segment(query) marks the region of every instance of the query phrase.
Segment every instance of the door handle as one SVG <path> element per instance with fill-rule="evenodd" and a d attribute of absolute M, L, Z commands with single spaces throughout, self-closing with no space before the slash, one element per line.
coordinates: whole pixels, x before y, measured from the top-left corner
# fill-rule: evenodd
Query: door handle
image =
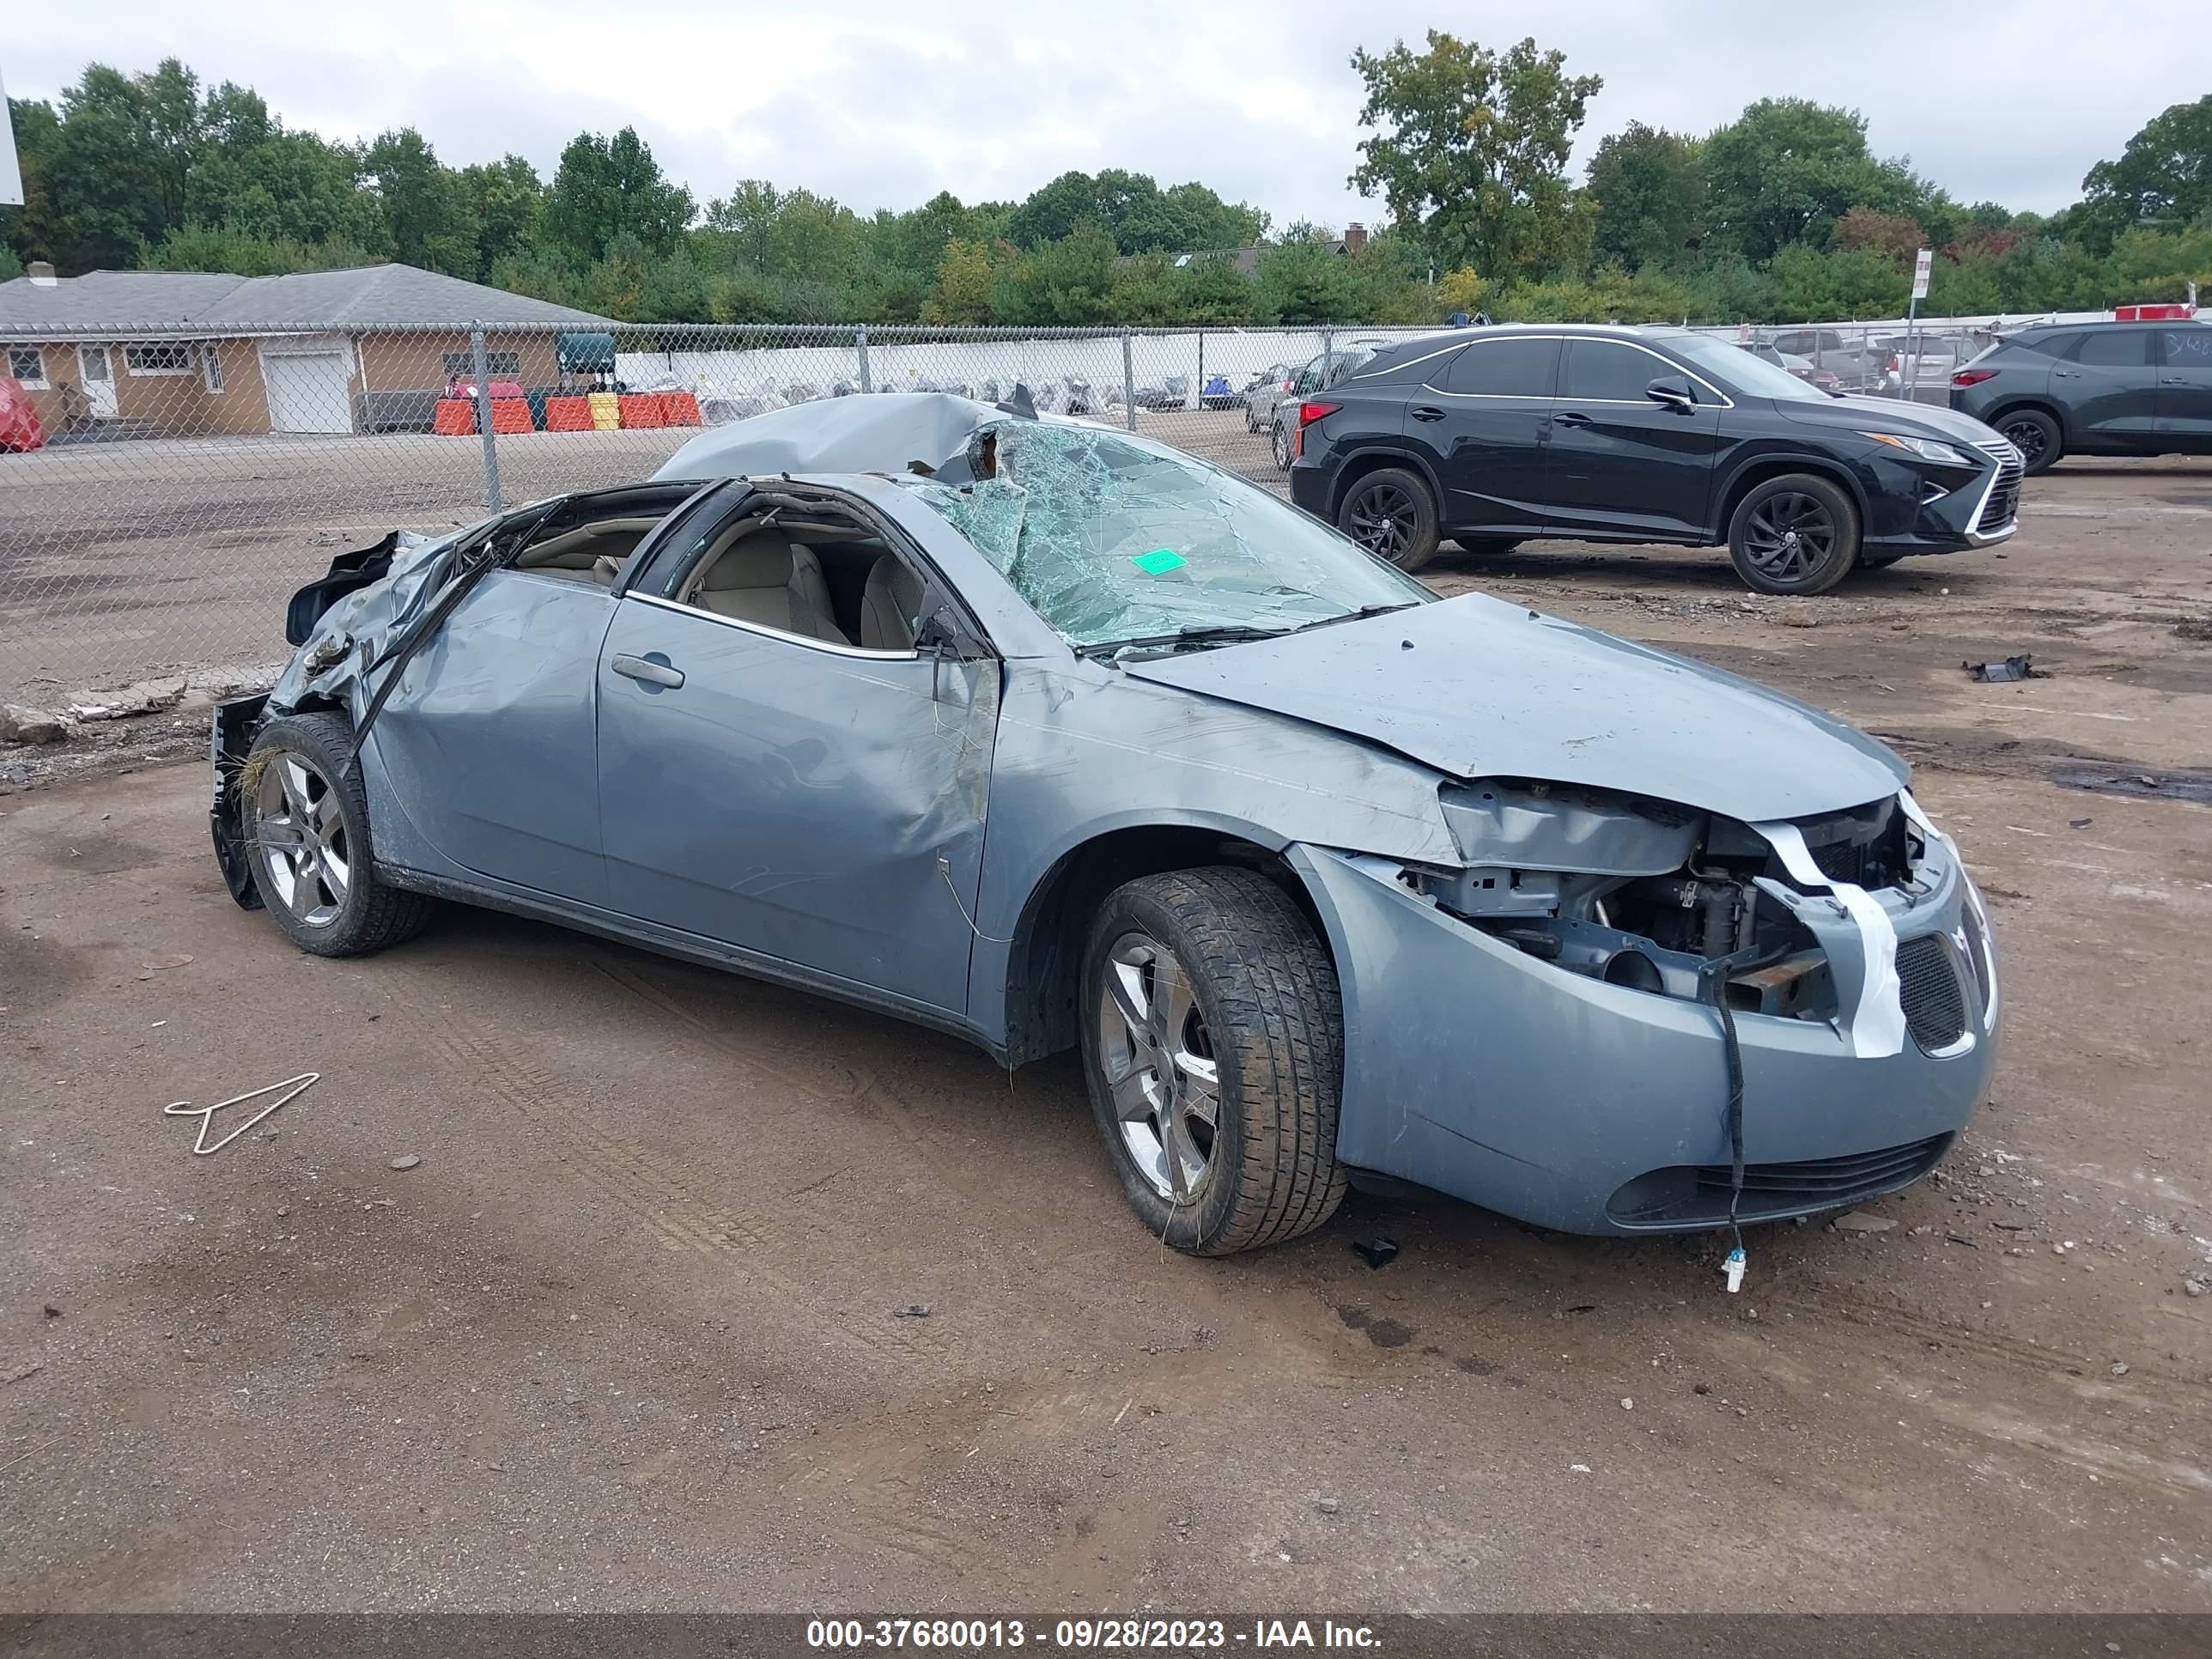
<path fill-rule="evenodd" d="M 685 682 L 684 674 L 665 661 L 625 654 L 616 654 L 610 663 L 613 673 L 638 681 L 650 689 L 681 687 Z"/>
<path fill-rule="evenodd" d="M 2081 378 L 2081 372 L 2069 370 L 2053 370 L 2054 378 Z"/>
<path fill-rule="evenodd" d="M 1433 406 L 1424 405 L 1413 407 L 1409 412 L 1413 419 L 1425 422 L 1433 422 L 1445 419 L 1445 410 Z"/>
<path fill-rule="evenodd" d="M 2161 379 L 2160 384 L 2177 386 L 2187 386 L 2192 383 L 2185 377 L 2177 376 L 2167 376 Z"/>
<path fill-rule="evenodd" d="M 1571 427 L 1587 426 L 1592 423 L 1592 416 L 1579 411 L 1567 411 L 1555 414 L 1552 418 L 1555 424 Z"/>

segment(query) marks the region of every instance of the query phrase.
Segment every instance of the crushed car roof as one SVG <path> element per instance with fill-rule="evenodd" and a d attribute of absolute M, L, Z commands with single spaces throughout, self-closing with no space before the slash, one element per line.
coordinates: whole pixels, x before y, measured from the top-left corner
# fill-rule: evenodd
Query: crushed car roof
<path fill-rule="evenodd" d="M 932 468 L 963 451 L 976 430 L 1010 417 L 1010 412 L 953 393 L 851 395 L 797 404 L 702 433 L 685 444 L 653 475 L 655 480 L 771 477 L 784 473 L 904 472 L 917 460 Z"/>

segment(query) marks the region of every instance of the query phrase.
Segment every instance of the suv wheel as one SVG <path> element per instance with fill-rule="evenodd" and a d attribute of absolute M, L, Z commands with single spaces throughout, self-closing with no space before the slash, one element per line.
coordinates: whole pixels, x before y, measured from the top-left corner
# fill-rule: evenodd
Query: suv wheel
<path fill-rule="evenodd" d="M 2021 409 L 2002 416 L 1998 430 L 2021 452 L 2024 475 L 2033 476 L 2048 469 L 2063 453 L 2063 438 L 2057 424 L 2047 413 L 2033 409 Z"/>
<path fill-rule="evenodd" d="M 1274 461 L 1279 470 L 1286 472 L 1290 470 L 1293 459 L 1292 447 L 1293 441 L 1292 433 L 1279 415 L 1273 420 L 1271 442 Z"/>
<path fill-rule="evenodd" d="M 1425 483 L 1415 473 L 1403 469 L 1386 468 L 1364 475 L 1348 489 L 1339 509 L 1338 528 L 1366 550 L 1408 574 L 1419 570 L 1434 556 L 1440 541 L 1437 510 Z"/>
<path fill-rule="evenodd" d="M 1792 474 L 1768 479 L 1752 488 L 1738 506 L 1730 522 L 1729 542 L 1732 561 L 1741 579 L 1754 590 L 1776 594 L 1814 594 L 1830 590 L 1850 571 L 1858 556 L 1860 536 L 1858 516 L 1849 497 L 1832 483 L 1814 475 Z"/>

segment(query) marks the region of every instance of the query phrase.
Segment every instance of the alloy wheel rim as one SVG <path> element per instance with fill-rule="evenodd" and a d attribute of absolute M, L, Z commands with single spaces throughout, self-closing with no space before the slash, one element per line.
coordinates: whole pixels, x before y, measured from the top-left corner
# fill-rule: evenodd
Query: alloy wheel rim
<path fill-rule="evenodd" d="M 1196 1202 L 1211 1178 L 1219 1120 L 1218 1075 L 1211 1042 L 1187 969 L 1170 949 L 1144 933 L 1132 931 L 1117 939 L 1109 952 L 1097 1011 L 1099 1058 L 1126 1152 L 1141 1176 L 1158 1195 L 1180 1206 Z"/>
<path fill-rule="evenodd" d="M 1392 485 L 1375 485 L 1356 494 L 1347 517 L 1352 538 L 1370 551 L 1395 564 L 1412 544 L 1417 517 L 1412 499 L 1405 491 Z"/>
<path fill-rule="evenodd" d="M 1823 566 L 1834 550 L 1838 530 L 1832 514 L 1815 497 L 1796 491 L 1784 491 L 1765 498 L 1754 508 L 1745 530 L 1745 550 L 1751 564 L 1765 577 L 1778 582 L 1804 580 Z"/>
<path fill-rule="evenodd" d="M 1288 468 L 1291 461 L 1290 436 L 1287 428 L 1279 422 L 1273 427 L 1273 444 L 1276 460 L 1280 467 Z"/>
<path fill-rule="evenodd" d="M 256 840 L 275 891 L 271 896 L 303 926 L 327 927 L 337 921 L 350 887 L 350 850 L 337 794 L 319 770 L 302 757 L 281 751 L 271 756 L 255 782 Z"/>
<path fill-rule="evenodd" d="M 2045 435 L 2041 426 L 2033 422 L 2023 422 L 2007 426 L 2002 433 L 2021 453 L 2024 461 L 2031 463 L 2042 453 L 2045 447 Z"/>

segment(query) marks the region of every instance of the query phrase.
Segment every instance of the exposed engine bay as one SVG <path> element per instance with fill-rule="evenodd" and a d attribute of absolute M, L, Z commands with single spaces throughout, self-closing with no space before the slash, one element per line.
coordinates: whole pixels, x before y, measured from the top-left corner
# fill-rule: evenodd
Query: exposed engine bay
<path fill-rule="evenodd" d="M 1853 986 L 1839 988 L 1825 934 L 1881 911 L 1867 895 L 1891 889 L 1911 890 L 1929 843 L 1898 796 L 1790 824 L 1754 825 L 1674 805 L 1545 781 L 1496 780 L 1444 786 L 1442 808 L 1469 866 L 1458 871 L 1408 872 L 1407 884 L 1457 918 L 1559 968 L 1631 989 L 1727 1006 L 1735 1012 L 1824 1021 L 1838 1019 L 1885 965 L 1854 951 Z M 1861 931 L 1887 941 L 1887 978 L 1893 988 L 1895 939 L 1885 921 Z"/>

